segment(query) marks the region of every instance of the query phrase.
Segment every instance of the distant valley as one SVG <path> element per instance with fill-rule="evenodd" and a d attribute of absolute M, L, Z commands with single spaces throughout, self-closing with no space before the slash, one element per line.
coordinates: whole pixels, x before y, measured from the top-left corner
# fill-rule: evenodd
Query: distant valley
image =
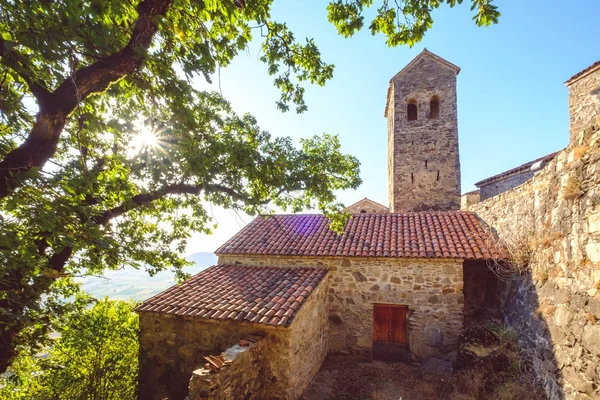
<path fill-rule="evenodd" d="M 86 277 L 81 279 L 83 289 L 97 298 L 102 298 L 106 296 L 112 299 L 116 299 L 142 301 L 168 288 L 176 283 L 173 272 L 169 270 L 163 271 L 152 277 L 143 269 L 137 270 L 132 268 L 128 268 L 123 270 L 110 271 L 106 271 L 103 277 Z M 217 256 L 212 253 L 201 252 L 188 255 L 187 259 L 195 263 L 193 266 L 185 269 L 185 272 L 193 275 L 217 263 Z"/>

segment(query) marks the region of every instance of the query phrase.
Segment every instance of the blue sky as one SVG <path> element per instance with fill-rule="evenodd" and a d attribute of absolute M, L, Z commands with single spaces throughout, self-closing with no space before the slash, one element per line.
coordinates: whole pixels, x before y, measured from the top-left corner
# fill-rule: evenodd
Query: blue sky
<path fill-rule="evenodd" d="M 434 14 L 434 25 L 420 44 L 412 48 L 405 47 L 387 48 L 383 36 L 371 36 L 367 29 L 350 39 L 340 37 L 328 21 L 325 8 L 328 1 L 314 0 L 275 0 L 272 16 L 277 20 L 286 21 L 298 38 L 314 38 L 326 61 L 336 65 L 333 79 L 324 87 L 308 86 L 306 96 L 309 110 L 303 114 L 281 113 L 274 107 L 279 95 L 259 58 L 259 41 L 255 42 L 227 68 L 222 69 L 211 88 L 222 92 L 239 113 L 248 112 L 256 116 L 261 127 L 276 135 L 286 135 L 297 139 L 325 132 L 339 134 L 344 151 L 359 157 L 364 184 L 357 190 L 341 192 L 338 199 L 348 205 L 366 196 L 387 205 L 387 142 L 386 120 L 383 115 L 389 79 L 425 48 L 462 68 L 458 78 L 458 120 L 463 193 L 472 190 L 477 181 L 565 147 L 569 139 L 568 91 L 563 84 L 569 77 L 600 59 L 600 25 L 596 22 L 600 11 L 600 0 L 559 0 L 495 1 L 502 14 L 498 25 L 479 29 L 473 22 L 468 0 L 453 9 L 444 6 Z M 213 251 L 251 219 L 222 210 L 213 210 L 220 227 L 212 237 L 194 236 L 187 252 Z"/>

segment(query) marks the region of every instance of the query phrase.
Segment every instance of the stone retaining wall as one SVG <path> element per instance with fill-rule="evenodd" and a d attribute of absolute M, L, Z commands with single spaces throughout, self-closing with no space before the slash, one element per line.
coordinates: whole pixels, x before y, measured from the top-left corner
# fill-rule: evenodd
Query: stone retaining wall
<path fill-rule="evenodd" d="M 546 166 L 544 170 L 521 186 L 470 207 L 469 211 L 474 211 L 497 231 L 500 237 L 530 259 L 528 270 L 516 279 L 505 282 L 504 301 L 503 307 L 506 321 L 517 328 L 522 346 L 531 353 L 535 370 L 543 380 L 550 398 L 589 399 L 600 399 L 600 136 L 600 117 L 589 128 L 572 137 L 571 144 Z"/>
<path fill-rule="evenodd" d="M 327 298 L 329 302 L 329 348 L 331 352 L 362 353 L 369 357 L 372 347 L 373 317 L 373 303 L 379 303 L 408 305 L 410 310 L 409 325 L 409 347 L 412 353 L 419 357 L 431 357 L 443 351 L 454 347 L 463 327 L 463 273 L 462 260 L 438 259 L 349 258 L 335 257 L 297 257 L 234 255 L 220 255 L 219 263 L 242 263 L 246 265 L 261 265 L 285 267 L 298 266 L 323 266 L 331 270 L 328 279 L 329 290 Z"/>

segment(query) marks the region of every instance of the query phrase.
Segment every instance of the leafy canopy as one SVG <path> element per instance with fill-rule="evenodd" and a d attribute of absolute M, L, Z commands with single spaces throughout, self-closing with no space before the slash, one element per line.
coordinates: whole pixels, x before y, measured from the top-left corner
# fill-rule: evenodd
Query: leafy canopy
<path fill-rule="evenodd" d="M 342 153 L 337 136 L 325 134 L 302 140 L 297 148 L 289 138 L 269 135 L 251 115 L 238 115 L 220 95 L 199 90 L 195 82 L 200 78 L 210 82 L 218 66 L 225 68 L 238 53 L 246 49 L 253 36 L 261 37 L 261 59 L 282 95 L 275 105 L 281 110 L 305 111 L 304 83 L 322 85 L 332 77 L 334 66 L 324 61 L 313 39 L 298 40 L 285 23 L 270 18 L 271 0 L 25 0 L 0 0 L 0 372 L 6 369 L 19 344 L 37 342 L 46 335 L 49 321 L 70 306 L 63 298 L 77 292 L 72 278 L 130 265 L 147 269 L 150 274 L 169 267 L 183 278 L 181 254 L 192 232 L 210 233 L 214 226 L 206 205 L 213 204 L 253 214 L 270 212 L 272 206 L 294 212 L 316 207 L 332 217 L 333 227 L 339 230 L 345 221 L 334 195 L 336 190 L 354 188 L 360 184 L 358 159 Z M 431 12 L 443 4 L 454 6 L 461 0 L 402 0 L 394 1 L 351 0 L 329 2 L 328 17 L 342 36 L 350 36 L 363 27 L 363 10 L 378 5 L 369 29 L 385 35 L 390 46 L 417 43 L 432 23 Z M 499 15 L 491 0 L 471 0 L 478 26 L 496 22 Z"/>
<path fill-rule="evenodd" d="M 12 365 L 10 373 L 0 376 L 0 398 L 8 400 L 23 400 L 27 399 L 46 400 L 62 399 L 83 400 L 91 399 L 122 400 L 135 399 L 138 373 L 138 319 L 130 302 L 103 300 L 95 303 L 91 308 L 79 308 L 68 313 L 54 324 L 59 335 L 43 353 L 32 354 L 24 350 Z M 89 299 L 79 298 L 79 306 L 89 303 Z"/>

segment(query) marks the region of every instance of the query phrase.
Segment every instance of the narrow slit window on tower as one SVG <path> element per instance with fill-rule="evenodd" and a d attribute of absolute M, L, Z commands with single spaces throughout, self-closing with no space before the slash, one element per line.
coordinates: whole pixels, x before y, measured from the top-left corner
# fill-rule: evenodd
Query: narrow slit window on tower
<path fill-rule="evenodd" d="M 440 172 L 438 169 L 437 174 L 436 181 L 439 181 L 440 179 Z"/>
<path fill-rule="evenodd" d="M 429 167 L 428 166 L 428 162 L 429 161 L 425 160 L 425 168 Z"/>
<path fill-rule="evenodd" d="M 414 173 L 411 173 L 411 183 L 415 184 L 414 183 Z"/>
<path fill-rule="evenodd" d="M 430 111 L 429 118 L 432 119 L 438 119 L 439 117 L 439 97 L 435 96 L 431 98 L 430 103 Z"/>
<path fill-rule="evenodd" d="M 413 120 L 417 120 L 417 107 L 416 100 L 412 99 L 408 101 L 407 108 L 407 120 L 411 121 Z"/>

